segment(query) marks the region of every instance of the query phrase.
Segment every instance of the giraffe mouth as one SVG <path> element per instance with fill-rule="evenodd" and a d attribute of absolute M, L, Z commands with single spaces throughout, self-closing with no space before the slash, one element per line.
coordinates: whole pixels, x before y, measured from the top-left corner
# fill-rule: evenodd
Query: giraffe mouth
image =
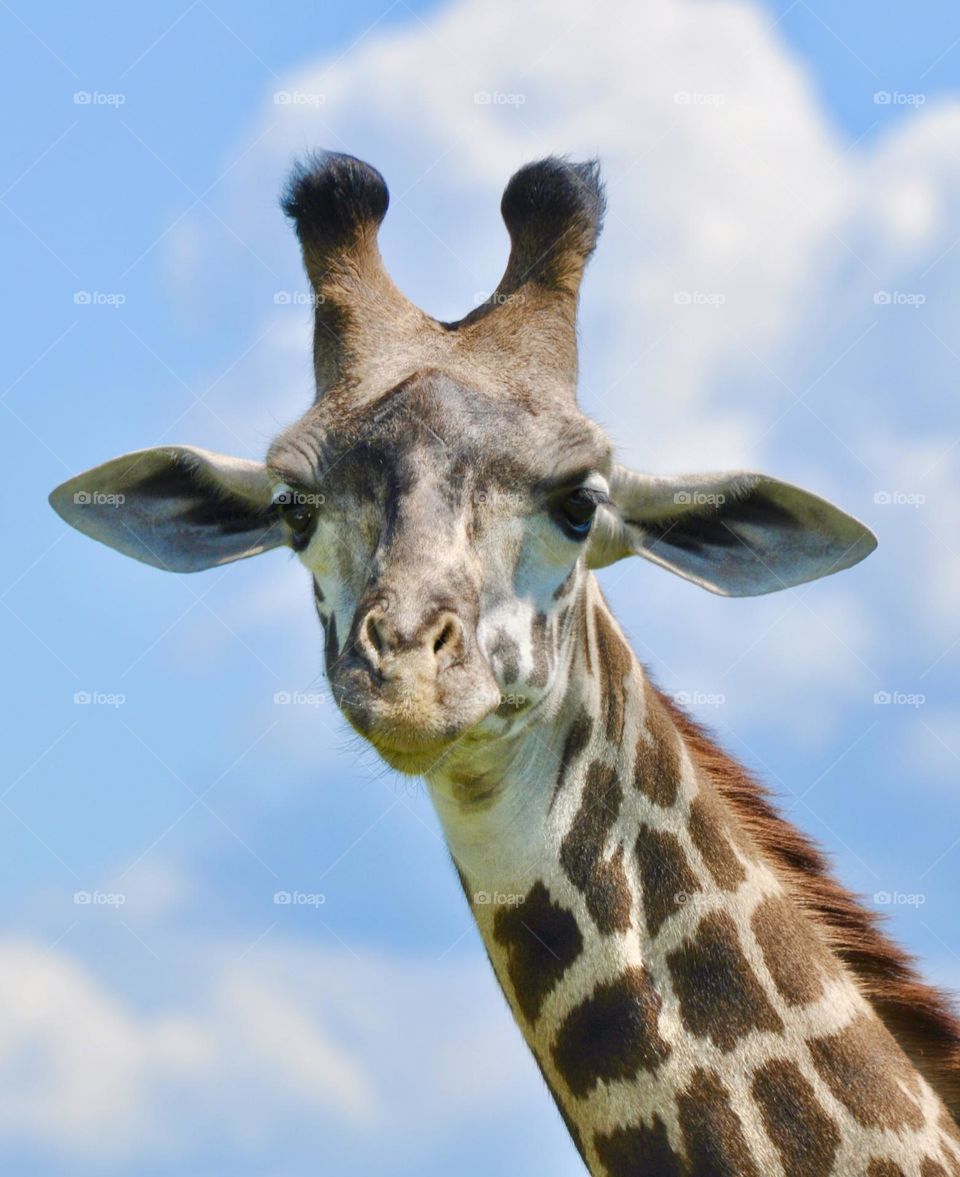
<path fill-rule="evenodd" d="M 368 741 L 393 769 L 411 775 L 424 775 L 438 767 L 455 747 L 478 731 L 485 719 L 496 711 L 500 703 L 500 693 L 485 664 L 476 659 L 453 665 L 437 680 L 423 674 L 405 673 L 389 678 L 373 675 L 366 667 L 344 660 L 331 680 L 334 695 L 341 710 L 355 731 Z"/>
<path fill-rule="evenodd" d="M 381 756 L 392 768 L 405 774 L 422 776 L 439 767 L 452 750 L 467 733 L 463 732 L 449 738 L 431 739 L 402 739 L 392 733 L 388 736 L 367 732 L 366 737 Z"/>

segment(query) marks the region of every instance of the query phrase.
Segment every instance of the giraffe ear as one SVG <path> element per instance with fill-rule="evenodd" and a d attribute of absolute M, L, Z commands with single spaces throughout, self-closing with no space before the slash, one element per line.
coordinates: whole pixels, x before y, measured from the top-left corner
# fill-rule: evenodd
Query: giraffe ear
<path fill-rule="evenodd" d="M 129 453 L 72 478 L 51 493 L 49 503 L 66 522 L 88 536 L 142 562 L 173 572 L 193 572 L 254 555 L 287 542 L 286 530 L 272 499 L 272 481 L 261 463 L 216 454 L 192 447 L 168 446 Z"/>
<path fill-rule="evenodd" d="M 760 474 L 741 472 L 671 478 L 652 477 L 615 466 L 611 482 L 611 506 L 602 508 L 589 543 L 588 564 L 600 568 L 629 555 L 639 555 L 717 594 L 729 596 L 752 596 L 780 590 L 852 567 L 876 548 L 876 538 L 866 526 L 822 498 L 787 483 Z"/>

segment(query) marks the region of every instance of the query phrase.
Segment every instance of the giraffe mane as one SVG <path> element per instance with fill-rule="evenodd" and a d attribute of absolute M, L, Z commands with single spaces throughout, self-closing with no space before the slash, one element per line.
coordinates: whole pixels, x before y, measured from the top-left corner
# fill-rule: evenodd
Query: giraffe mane
<path fill-rule="evenodd" d="M 800 906 L 807 912 L 831 949 L 850 968 L 858 986 L 915 1067 L 941 1097 L 954 1118 L 960 1122 L 960 1024 L 950 996 L 922 979 L 914 957 L 893 942 L 881 927 L 884 917 L 868 909 L 856 895 L 838 883 L 831 873 L 828 857 L 809 837 L 794 827 L 777 811 L 772 793 L 717 744 L 706 729 L 696 722 L 669 697 L 655 687 L 656 693 L 680 732 L 698 769 L 704 772 Z"/>

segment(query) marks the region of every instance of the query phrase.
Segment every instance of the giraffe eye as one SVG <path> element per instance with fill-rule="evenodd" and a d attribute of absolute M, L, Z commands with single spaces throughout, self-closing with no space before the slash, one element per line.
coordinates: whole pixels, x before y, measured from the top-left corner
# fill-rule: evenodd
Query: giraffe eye
<path fill-rule="evenodd" d="M 557 518 L 563 530 L 571 537 L 580 540 L 584 539 L 590 532 L 597 508 L 607 498 L 602 492 L 588 487 L 581 487 L 566 496 L 558 506 Z"/>
<path fill-rule="evenodd" d="M 273 502 L 291 533 L 291 546 L 297 551 L 301 551 L 308 545 L 316 523 L 318 509 L 323 500 L 323 495 L 305 493 L 282 485 L 274 494 Z"/>

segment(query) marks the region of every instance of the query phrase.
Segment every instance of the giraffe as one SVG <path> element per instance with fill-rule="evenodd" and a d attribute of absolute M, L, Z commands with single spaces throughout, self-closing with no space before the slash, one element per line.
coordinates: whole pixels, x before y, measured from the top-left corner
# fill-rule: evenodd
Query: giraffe
<path fill-rule="evenodd" d="M 589 1173 L 611 1177 L 930 1177 L 960 1174 L 960 1028 L 945 996 L 927 985 L 856 898 L 832 878 L 820 850 L 779 815 L 767 792 L 656 686 L 634 655 L 602 595 L 595 570 L 636 554 L 712 592 L 733 596 L 776 591 L 848 568 L 876 546 L 867 528 L 821 498 L 768 476 L 744 472 L 671 478 L 642 475 L 618 464 L 605 433 L 577 408 L 576 316 L 582 273 L 599 234 L 605 202 L 597 165 L 552 157 L 524 167 L 509 181 L 501 206 L 512 245 L 503 278 L 491 298 L 457 322 L 439 322 L 412 305 L 389 280 L 376 243 L 389 198 L 381 174 L 353 157 L 323 152 L 295 168 L 283 204 L 297 231 L 313 293 L 316 402 L 274 441 L 263 463 L 172 444 L 123 455 L 61 485 L 50 497 L 61 517 L 84 533 L 159 569 L 188 573 L 287 546 L 311 575 L 331 691 L 348 721 L 394 769 L 424 778 L 498 982 Z"/>

